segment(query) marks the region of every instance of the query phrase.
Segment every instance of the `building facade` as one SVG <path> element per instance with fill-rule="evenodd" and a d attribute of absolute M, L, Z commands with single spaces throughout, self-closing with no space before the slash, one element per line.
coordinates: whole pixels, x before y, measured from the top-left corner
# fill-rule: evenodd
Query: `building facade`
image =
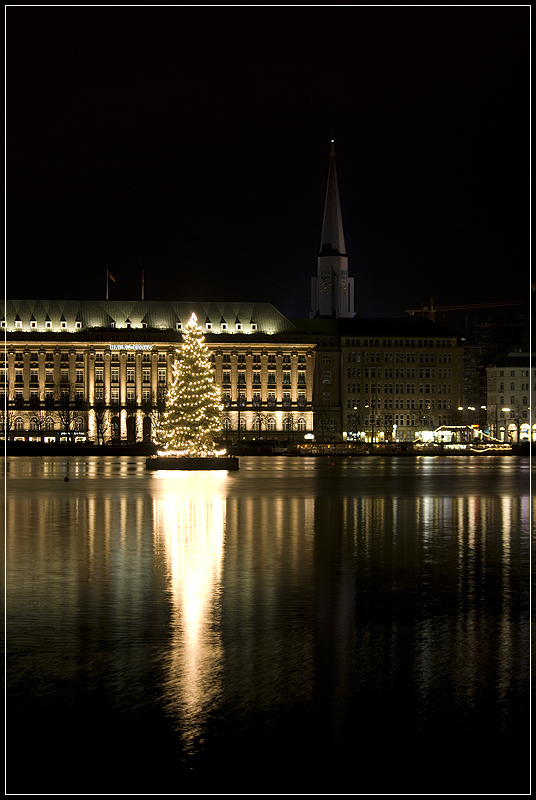
<path fill-rule="evenodd" d="M 234 432 L 241 438 L 290 438 L 313 430 L 314 345 L 302 342 L 296 327 L 270 304 L 212 304 L 159 302 L 71 301 L 8 301 L 1 322 L 6 334 L 6 346 L 0 366 L 4 427 L 9 440 L 52 441 L 150 441 L 156 416 L 162 410 L 173 360 L 181 341 L 181 328 L 194 312 L 204 332 L 212 357 L 216 382 L 220 385 L 225 409 L 223 416 L 224 437 Z"/>
<path fill-rule="evenodd" d="M 502 441 L 513 443 L 524 441 L 536 441 L 536 425 L 532 426 L 530 413 L 532 392 L 536 389 L 536 359 L 527 352 L 520 350 L 497 356 L 492 364 L 486 366 L 487 380 L 487 408 L 488 424 L 491 435 Z"/>
<path fill-rule="evenodd" d="M 399 441 L 412 441 L 421 436 L 423 431 L 431 431 L 443 425 L 452 425 L 459 421 L 459 411 L 463 389 L 463 350 L 460 340 L 447 329 L 428 320 L 406 319 L 359 319 L 341 322 L 341 394 L 343 438 L 348 440 Z"/>
<path fill-rule="evenodd" d="M 173 360 L 181 342 L 181 329 L 193 311 L 203 329 L 225 408 L 223 415 L 223 437 L 229 441 L 267 439 L 298 442 L 311 433 L 320 442 L 363 441 L 412 441 L 420 432 L 456 422 L 463 391 L 463 351 L 459 340 L 443 327 L 425 319 L 339 319 L 289 320 L 269 304 L 202 304 L 198 303 L 91 301 L 8 301 L 2 321 L 7 341 L 0 365 L 4 426 L 9 440 L 121 442 L 151 441 L 155 419 L 162 410 Z"/>

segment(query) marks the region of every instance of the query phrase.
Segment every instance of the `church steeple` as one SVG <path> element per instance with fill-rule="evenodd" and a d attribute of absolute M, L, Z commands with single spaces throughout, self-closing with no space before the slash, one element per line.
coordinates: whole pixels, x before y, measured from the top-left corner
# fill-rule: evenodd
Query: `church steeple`
<path fill-rule="evenodd" d="M 346 255 L 339 194 L 336 169 L 334 146 L 333 140 L 331 146 L 330 160 L 327 189 L 325 203 L 321 242 L 320 255 Z"/>
<path fill-rule="evenodd" d="M 330 160 L 321 239 L 320 253 L 318 259 L 317 276 L 311 279 L 311 317 L 354 317 L 354 279 L 348 277 L 348 261 L 346 252 L 335 160 L 333 139 L 331 145 Z"/>

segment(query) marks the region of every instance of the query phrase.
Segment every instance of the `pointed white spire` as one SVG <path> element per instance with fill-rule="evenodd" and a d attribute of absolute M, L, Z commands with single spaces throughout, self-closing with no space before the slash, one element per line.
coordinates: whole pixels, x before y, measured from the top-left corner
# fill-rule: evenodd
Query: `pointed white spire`
<path fill-rule="evenodd" d="M 337 318 L 354 316 L 354 280 L 348 276 L 348 264 L 342 222 L 342 218 L 335 162 L 334 143 L 332 138 L 331 143 L 330 162 L 323 220 L 321 243 L 316 277 L 311 279 L 311 317 L 326 317 Z"/>
<path fill-rule="evenodd" d="M 325 203 L 321 242 L 320 255 L 345 255 L 346 253 L 341 210 L 336 168 L 334 146 L 334 141 L 332 138 L 331 145 L 330 160 L 327 189 Z"/>

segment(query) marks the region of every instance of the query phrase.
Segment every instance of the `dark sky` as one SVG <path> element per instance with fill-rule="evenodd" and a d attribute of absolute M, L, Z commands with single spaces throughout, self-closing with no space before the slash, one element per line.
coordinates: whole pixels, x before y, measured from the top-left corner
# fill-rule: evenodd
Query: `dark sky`
<path fill-rule="evenodd" d="M 332 131 L 334 135 L 349 268 L 356 282 L 356 311 L 363 316 L 401 316 L 434 296 L 437 305 L 518 299 L 528 294 L 529 84 L 529 7 L 94 7 L 20 7 L 7 7 L 7 297 L 85 299 L 104 298 L 106 269 L 111 270 L 110 299 L 141 297 L 141 269 L 145 270 L 145 299 L 270 301 L 288 316 L 308 316 L 311 278 L 316 271 Z"/>

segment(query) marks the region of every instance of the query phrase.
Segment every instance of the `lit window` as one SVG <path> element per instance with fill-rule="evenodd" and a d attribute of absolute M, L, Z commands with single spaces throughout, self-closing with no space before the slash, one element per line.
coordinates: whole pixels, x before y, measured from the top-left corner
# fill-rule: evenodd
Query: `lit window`
<path fill-rule="evenodd" d="M 17 328 L 21 328 L 22 326 L 22 322 L 20 320 L 16 320 L 15 323 L 15 327 Z"/>

